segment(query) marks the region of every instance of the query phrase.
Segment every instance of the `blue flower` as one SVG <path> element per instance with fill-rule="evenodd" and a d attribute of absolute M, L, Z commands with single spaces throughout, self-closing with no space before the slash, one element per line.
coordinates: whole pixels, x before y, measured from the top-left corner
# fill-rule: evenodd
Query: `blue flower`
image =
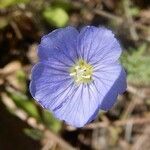
<path fill-rule="evenodd" d="M 97 114 L 98 114 L 99 110 L 109 110 L 115 102 L 117 98 L 118 94 L 122 94 L 126 89 L 126 74 L 124 70 L 120 64 L 118 60 L 120 56 L 122 51 L 120 45 L 116 39 L 111 31 L 103 27 L 98 28 L 93 26 L 85 26 L 79 33 L 74 27 L 68 27 L 55 30 L 42 38 L 40 43 L 38 49 L 39 62 L 33 67 L 31 80 L 30 85 L 30 91 L 34 99 L 44 107 L 50 111 L 58 118 L 73 126 L 77 127 L 81 127 L 95 119 Z"/>

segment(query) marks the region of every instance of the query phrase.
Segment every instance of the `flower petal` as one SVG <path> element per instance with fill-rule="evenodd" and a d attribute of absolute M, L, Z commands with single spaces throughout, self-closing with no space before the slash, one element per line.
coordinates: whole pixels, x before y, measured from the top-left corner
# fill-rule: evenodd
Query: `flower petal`
<path fill-rule="evenodd" d="M 99 103 L 100 109 L 106 110 L 110 109 L 115 102 L 117 98 L 118 94 L 125 92 L 126 88 L 126 74 L 124 70 L 119 63 L 115 63 L 111 65 L 106 65 L 100 66 L 98 70 L 96 71 L 95 72 L 93 76 L 94 79 L 93 84 L 97 90 L 97 91 L 99 94 Z"/>
<path fill-rule="evenodd" d="M 69 73 L 64 71 L 53 69 L 47 64 L 41 63 L 41 62 L 34 66 L 34 67 L 32 71 L 32 75 L 30 85 L 30 90 L 32 97 L 38 101 L 43 107 L 48 108 L 52 111 L 62 104 L 63 103 L 64 97 L 68 94 L 73 90 L 73 82 L 69 75 Z M 57 69 L 57 66 L 56 67 Z"/>
<path fill-rule="evenodd" d="M 109 30 L 103 27 L 98 28 L 93 26 L 88 26 L 84 28 L 83 28 L 80 33 L 77 41 L 78 51 L 80 52 L 80 56 L 88 62 L 94 65 L 99 63 L 103 63 L 112 64 L 110 63 L 117 61 L 121 54 L 121 49 L 120 45 L 114 36 L 114 34 Z"/>
<path fill-rule="evenodd" d="M 69 124 L 76 127 L 82 127 L 89 122 L 90 122 L 95 119 L 99 109 L 98 100 L 98 95 L 96 91 L 95 92 L 93 88 L 90 84 L 88 85 L 83 84 L 78 87 L 78 88 L 68 99 L 60 108 L 55 111 L 54 112 L 55 116 L 61 120 L 63 120 Z"/>
<path fill-rule="evenodd" d="M 45 60 L 49 60 L 50 62 L 50 59 L 62 60 L 62 62 L 65 58 L 65 62 L 68 64 L 71 64 L 76 60 L 78 55 L 76 49 L 76 47 L 77 37 L 79 33 L 75 28 L 71 27 L 65 27 L 67 28 L 57 29 L 47 35 L 45 35 L 42 39 L 40 44 L 38 48 L 38 55 L 41 61 Z"/>

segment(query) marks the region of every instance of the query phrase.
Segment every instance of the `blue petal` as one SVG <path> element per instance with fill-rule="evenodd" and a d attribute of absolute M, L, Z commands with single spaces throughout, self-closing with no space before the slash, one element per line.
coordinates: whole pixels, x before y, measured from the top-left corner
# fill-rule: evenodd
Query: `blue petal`
<path fill-rule="evenodd" d="M 101 107 L 100 108 L 104 110 L 108 110 L 113 106 L 116 101 L 118 94 L 122 94 L 126 90 L 127 86 L 125 78 L 124 70 L 122 70 L 118 78 L 113 85 L 104 98 L 104 99 L 101 104 Z"/>
<path fill-rule="evenodd" d="M 52 67 L 48 65 L 50 64 L 46 64 L 42 62 L 41 62 L 34 66 L 34 67 L 32 71 L 32 75 L 30 85 L 30 91 L 33 98 L 37 100 L 43 107 L 48 108 L 52 111 L 58 107 L 59 106 L 64 102 L 64 97 L 72 91 L 73 89 L 72 84 L 73 86 L 73 82 L 69 75 L 70 74 L 66 71 L 56 70 L 57 69 L 57 65 L 55 69 L 51 68 Z"/>
<path fill-rule="evenodd" d="M 55 116 L 61 120 L 63 120 L 69 124 L 76 127 L 82 127 L 86 124 L 95 119 L 95 118 L 97 114 L 99 109 L 98 100 L 98 94 L 93 88 L 89 83 L 89 85 L 83 84 L 84 85 L 80 85 L 75 92 L 72 93 L 72 94 L 64 104 L 58 109 L 54 111 Z"/>
<path fill-rule="evenodd" d="M 124 70 L 119 63 L 115 63 L 111 65 L 102 65 L 96 70 L 95 71 L 93 77 L 93 85 L 97 90 L 97 91 L 99 94 L 99 105 L 100 109 L 107 110 L 108 110 L 112 107 L 115 102 L 117 98 L 118 94 L 125 92 L 126 88 L 126 74 Z"/>
<path fill-rule="evenodd" d="M 88 26 L 84 28 L 83 28 L 80 33 L 78 37 L 77 43 L 79 54 L 80 52 L 80 57 L 81 57 L 86 60 L 90 63 L 94 65 L 99 63 L 103 63 L 112 64 L 110 63 L 117 61 L 121 54 L 121 49 L 120 45 L 114 36 L 114 34 L 109 30 L 103 27 L 97 28 L 98 27 Z"/>
<path fill-rule="evenodd" d="M 57 29 L 47 35 L 45 35 L 42 39 L 40 44 L 38 48 L 38 55 L 41 61 L 45 61 L 46 60 L 51 61 L 51 59 L 59 60 L 64 61 L 65 61 L 66 64 L 73 64 L 73 62 L 77 59 L 78 55 L 76 49 L 76 47 L 77 37 L 79 33 L 75 28 L 71 27 L 65 27 L 67 28 Z"/>

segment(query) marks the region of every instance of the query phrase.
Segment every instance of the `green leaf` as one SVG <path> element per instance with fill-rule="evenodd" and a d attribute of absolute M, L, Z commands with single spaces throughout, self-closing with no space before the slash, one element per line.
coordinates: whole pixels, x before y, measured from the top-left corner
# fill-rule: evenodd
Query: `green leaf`
<path fill-rule="evenodd" d="M 129 13 L 133 16 L 138 16 L 140 12 L 139 8 L 135 7 L 133 7 L 128 10 L 130 10 Z"/>
<path fill-rule="evenodd" d="M 43 121 L 46 126 L 55 132 L 59 132 L 61 128 L 61 122 L 54 117 L 53 116 L 51 113 L 46 110 L 43 110 L 42 117 L 43 115 L 42 119 L 43 117 Z"/>
<path fill-rule="evenodd" d="M 26 75 L 24 71 L 22 70 L 18 70 L 16 73 L 17 77 L 19 81 L 25 81 L 26 79 Z"/>
<path fill-rule="evenodd" d="M 37 120 L 40 120 L 40 116 L 39 115 L 38 110 L 34 102 L 34 101 L 28 99 L 28 97 L 21 93 L 17 93 L 17 92 L 15 93 L 9 93 L 9 96 L 13 99 L 17 106 L 27 112 L 29 116 L 35 117 Z"/>
<path fill-rule="evenodd" d="M 6 8 L 10 6 L 11 6 L 22 3 L 27 3 L 31 0 L 0 0 L 0 8 Z"/>
<path fill-rule="evenodd" d="M 70 0 L 57 0 L 53 1 L 51 5 L 55 7 L 60 7 L 67 11 L 73 8 L 73 5 L 72 5 Z"/>
<path fill-rule="evenodd" d="M 18 84 L 21 84 L 21 88 L 24 93 L 26 92 L 27 88 L 27 84 L 26 83 L 27 77 L 24 71 L 25 70 L 20 70 L 16 71 L 16 76 Z"/>
<path fill-rule="evenodd" d="M 41 140 L 43 137 L 43 132 L 37 129 L 33 129 L 25 128 L 23 131 L 25 134 L 35 140 Z"/>
<path fill-rule="evenodd" d="M 51 25 L 58 27 L 64 27 L 67 23 L 69 19 L 69 17 L 66 11 L 60 7 L 50 7 L 46 8 L 43 12 L 43 14 L 42 14 L 44 19 Z"/>
<path fill-rule="evenodd" d="M 133 49 L 129 49 L 131 50 L 128 52 L 124 52 L 122 56 L 122 62 L 126 69 L 127 70 L 128 80 L 130 82 L 137 85 L 149 85 L 150 83 L 150 69 L 149 65 L 150 63 L 150 59 L 149 54 L 146 54 L 145 56 L 147 46 L 145 45 L 147 44 L 142 44 L 137 50 Z"/>

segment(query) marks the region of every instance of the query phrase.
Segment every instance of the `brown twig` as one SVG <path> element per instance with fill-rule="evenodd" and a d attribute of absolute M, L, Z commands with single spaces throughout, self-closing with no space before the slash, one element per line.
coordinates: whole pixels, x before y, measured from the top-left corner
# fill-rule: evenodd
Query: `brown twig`
<path fill-rule="evenodd" d="M 13 21 L 11 21 L 10 24 L 14 30 L 15 34 L 16 34 L 17 38 L 21 40 L 23 37 L 17 24 Z"/>
<path fill-rule="evenodd" d="M 122 24 L 124 21 L 124 19 L 120 16 L 115 15 L 103 10 L 97 8 L 93 10 L 94 13 L 98 15 L 102 16 L 108 19 L 114 20 L 117 22 L 115 23 Z M 139 29 L 145 30 L 149 30 L 150 29 L 146 26 L 138 22 L 134 22 L 134 26 Z"/>
<path fill-rule="evenodd" d="M 137 88 L 133 86 L 129 83 L 128 84 L 127 91 L 130 93 L 134 94 L 132 95 L 136 95 L 136 96 L 141 98 L 142 99 L 150 98 L 150 93 L 146 92 L 148 90 L 146 89 L 150 90 L 148 86 L 148 88 L 144 88 L 143 89 L 141 88 Z"/>
<path fill-rule="evenodd" d="M 148 149 L 145 147 L 149 146 L 148 147 L 150 146 L 149 144 L 150 132 L 150 127 L 148 126 L 146 126 L 142 135 L 139 136 L 135 142 L 134 144 L 133 142 L 133 146 L 132 144 L 131 150 L 141 150 L 141 147 L 143 150 L 146 149 L 144 150 Z"/>
<path fill-rule="evenodd" d="M 95 8 L 97 9 L 95 9 L 91 12 L 94 12 L 96 14 L 111 20 L 113 20 L 119 25 L 123 24 L 125 22 L 125 18 L 123 18 L 119 16 L 117 16 L 106 11 L 99 9 Z M 136 29 L 142 30 L 148 32 L 150 31 L 149 27 L 144 25 L 139 22 L 135 22 L 135 21 L 133 22 L 133 18 L 131 22 L 133 23 L 132 29 L 130 32 L 131 32 L 132 36 L 134 36 L 134 40 L 135 38 L 137 41 L 138 34 L 136 33 Z M 140 37 L 140 38 L 149 42 L 149 40 L 150 42 L 149 37 Z"/>
<path fill-rule="evenodd" d="M 117 126 L 124 126 L 130 123 L 133 123 L 133 125 L 141 125 L 145 124 L 150 123 L 150 117 L 146 117 L 142 118 L 132 118 L 124 120 L 120 120 L 112 122 L 108 123 L 110 124 L 103 122 L 92 123 L 84 127 L 83 129 L 88 129 L 103 128 L 107 128 L 107 127 L 112 125 Z"/>
<path fill-rule="evenodd" d="M 134 41 L 137 41 L 139 38 L 137 33 L 136 28 L 134 24 L 134 22 L 132 16 L 130 12 L 130 1 L 128 0 L 123 0 L 123 6 L 125 14 L 125 16 L 127 20 L 127 25 L 128 25 L 131 37 Z"/>
<path fill-rule="evenodd" d="M 103 10 L 96 8 L 98 9 L 94 9 L 93 12 L 98 15 L 102 16 L 108 19 L 114 20 L 118 21 L 116 22 L 120 24 L 123 23 L 123 19 L 120 17 L 113 14 L 111 14 Z"/>

